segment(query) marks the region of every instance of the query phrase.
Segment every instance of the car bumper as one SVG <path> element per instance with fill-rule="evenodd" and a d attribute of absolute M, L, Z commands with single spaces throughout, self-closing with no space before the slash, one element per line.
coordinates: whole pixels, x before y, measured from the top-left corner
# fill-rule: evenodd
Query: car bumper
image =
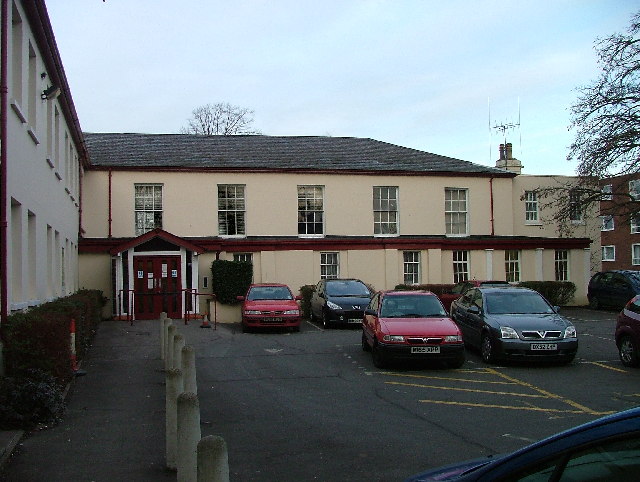
<path fill-rule="evenodd" d="M 327 311 L 325 316 L 327 321 L 332 324 L 337 325 L 344 325 L 361 326 L 364 316 L 364 311 L 348 311 Z"/>
<path fill-rule="evenodd" d="M 538 342 L 527 341 L 511 339 L 498 339 L 496 345 L 496 356 L 503 358 L 529 360 L 556 360 L 573 359 L 577 353 L 578 345 L 578 340 L 574 339 Z M 557 349 L 547 350 L 537 350 L 532 347 L 535 345 L 555 345 Z"/>
<path fill-rule="evenodd" d="M 299 316 L 292 317 L 292 316 L 267 317 L 259 316 L 245 316 L 242 320 L 242 324 L 248 327 L 254 328 L 259 327 L 293 327 L 300 326 L 301 320 Z"/>
<path fill-rule="evenodd" d="M 389 344 L 378 342 L 378 349 L 380 353 L 385 359 L 402 360 L 430 360 L 453 361 L 457 361 L 465 357 L 464 343 L 455 344 L 437 345 L 440 349 L 439 353 L 411 353 L 411 347 L 417 348 L 424 345 Z"/>

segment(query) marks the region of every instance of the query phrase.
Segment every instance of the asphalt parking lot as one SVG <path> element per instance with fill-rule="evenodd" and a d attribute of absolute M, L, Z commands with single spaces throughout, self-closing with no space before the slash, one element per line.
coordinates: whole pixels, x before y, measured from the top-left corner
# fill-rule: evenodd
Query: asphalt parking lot
<path fill-rule="evenodd" d="M 359 328 L 325 329 L 305 321 L 299 333 L 272 332 L 243 334 L 238 324 L 221 324 L 217 330 L 189 330 L 198 344 L 198 380 L 204 435 L 220 435 L 228 442 L 232 480 L 343 480 L 347 481 L 398 480 L 422 470 L 460 460 L 513 450 L 531 442 L 603 415 L 640 405 L 640 370 L 627 368 L 619 361 L 613 337 L 616 312 L 566 307 L 561 313 L 573 321 L 579 332 L 580 347 L 576 358 L 570 365 L 542 365 L 519 363 L 486 365 L 478 353 L 469 352 L 463 368 L 454 370 L 432 365 L 402 365 L 379 371 L 373 365 L 370 354 L 362 351 Z"/>

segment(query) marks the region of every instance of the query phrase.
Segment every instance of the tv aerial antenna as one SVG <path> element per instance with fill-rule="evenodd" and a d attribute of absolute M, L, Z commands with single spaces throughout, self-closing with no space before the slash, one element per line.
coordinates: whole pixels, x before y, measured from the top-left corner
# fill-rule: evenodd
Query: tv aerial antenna
<path fill-rule="evenodd" d="M 519 136 L 520 152 L 522 149 L 522 141 L 519 129 L 521 125 L 520 106 L 520 100 L 518 97 L 518 115 L 517 122 L 511 122 L 505 121 L 501 123 L 494 123 L 492 126 L 491 111 L 491 103 L 490 99 L 488 100 L 489 122 L 489 134 L 490 132 L 489 148 L 490 162 L 492 159 L 492 143 L 491 135 L 493 131 L 498 131 L 503 140 L 503 143 L 506 147 L 507 141 L 507 132 L 513 131 L 518 128 Z"/>

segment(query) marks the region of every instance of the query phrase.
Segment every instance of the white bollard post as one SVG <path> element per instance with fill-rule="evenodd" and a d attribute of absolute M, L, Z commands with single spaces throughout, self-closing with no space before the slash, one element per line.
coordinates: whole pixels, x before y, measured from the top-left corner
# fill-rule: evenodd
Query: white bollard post
<path fill-rule="evenodd" d="M 179 370 L 182 366 L 182 349 L 185 345 L 185 341 L 184 336 L 180 333 L 176 333 L 174 337 L 173 363 L 173 368 L 178 368 Z"/>
<path fill-rule="evenodd" d="M 177 441 L 178 445 L 177 478 L 177 482 L 197 482 L 197 445 L 201 437 L 199 404 L 197 395 L 191 392 L 184 392 L 178 398 L 178 434 Z"/>
<path fill-rule="evenodd" d="M 181 369 L 183 373 L 184 389 L 185 392 L 192 392 L 197 394 L 196 368 L 195 363 L 195 352 L 192 346 L 187 345 L 182 348 L 182 364 Z"/>
<path fill-rule="evenodd" d="M 208 436 L 203 438 L 198 442 L 197 449 L 197 459 L 198 465 L 197 482 L 229 482 L 228 452 L 226 443 L 222 437 L 216 436 Z"/>
<path fill-rule="evenodd" d="M 166 343 L 166 347 L 165 354 L 166 352 L 165 363 L 165 370 L 169 370 L 169 369 L 173 368 L 173 356 L 174 348 L 173 350 L 174 341 L 174 337 L 177 331 L 177 327 L 171 323 L 168 327 L 167 334 Z"/>
<path fill-rule="evenodd" d="M 165 346 L 166 328 L 167 328 L 166 324 L 167 316 L 165 311 L 160 314 L 160 321 L 159 325 L 160 329 L 160 351 L 161 359 L 164 360 L 165 356 Z"/>
<path fill-rule="evenodd" d="M 177 470 L 177 400 L 179 395 L 183 392 L 182 379 L 182 374 L 180 370 L 176 369 L 170 369 L 166 371 L 166 390 L 165 413 L 166 421 L 165 425 L 166 437 L 166 465 L 169 470 Z"/>

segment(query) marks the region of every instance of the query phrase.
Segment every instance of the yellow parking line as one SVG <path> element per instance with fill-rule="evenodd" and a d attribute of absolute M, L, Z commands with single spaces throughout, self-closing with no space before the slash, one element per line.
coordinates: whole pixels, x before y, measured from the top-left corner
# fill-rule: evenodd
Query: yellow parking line
<path fill-rule="evenodd" d="M 549 398 L 557 400 L 567 404 L 585 413 L 588 413 L 594 415 L 601 415 L 603 412 L 597 412 L 587 407 L 567 398 L 560 396 L 537 387 L 531 384 L 511 377 L 497 371 L 497 370 L 489 368 L 488 370 L 492 372 L 496 375 L 505 379 L 511 381 L 547 396 Z"/>
<path fill-rule="evenodd" d="M 445 401 L 433 400 L 418 400 L 422 403 L 427 403 L 464 406 L 483 408 L 495 408 L 513 410 L 535 411 L 542 412 L 564 413 L 579 414 L 584 413 L 584 410 L 564 410 L 535 407 L 512 406 L 506 405 L 485 404 L 464 402 Z M 590 414 L 597 415 L 607 415 L 615 412 L 612 411 L 602 412 L 589 411 Z"/>
<path fill-rule="evenodd" d="M 419 384 L 399 382 L 385 382 L 386 384 L 406 386 L 416 387 L 421 388 L 425 388 L 438 389 L 450 391 L 457 391 L 488 394 L 497 395 L 505 395 L 521 397 L 538 398 L 549 398 L 543 395 L 531 394 L 527 394 L 508 392 L 493 391 L 473 389 L 462 388 L 448 387 Z"/>
<path fill-rule="evenodd" d="M 614 371 L 620 372 L 623 373 L 628 373 L 628 371 L 623 369 L 618 368 L 609 366 L 605 364 L 597 362 L 586 362 L 590 364 L 591 364 L 604 368 Z"/>
<path fill-rule="evenodd" d="M 470 383 L 488 384 L 505 385 L 517 385 L 517 383 L 511 382 L 502 381 L 480 380 L 469 379 L 450 377 L 444 377 L 421 375 L 416 375 L 406 374 L 391 372 L 380 372 L 385 375 L 405 378 L 409 378 L 430 379 L 437 380 L 456 381 Z"/>

